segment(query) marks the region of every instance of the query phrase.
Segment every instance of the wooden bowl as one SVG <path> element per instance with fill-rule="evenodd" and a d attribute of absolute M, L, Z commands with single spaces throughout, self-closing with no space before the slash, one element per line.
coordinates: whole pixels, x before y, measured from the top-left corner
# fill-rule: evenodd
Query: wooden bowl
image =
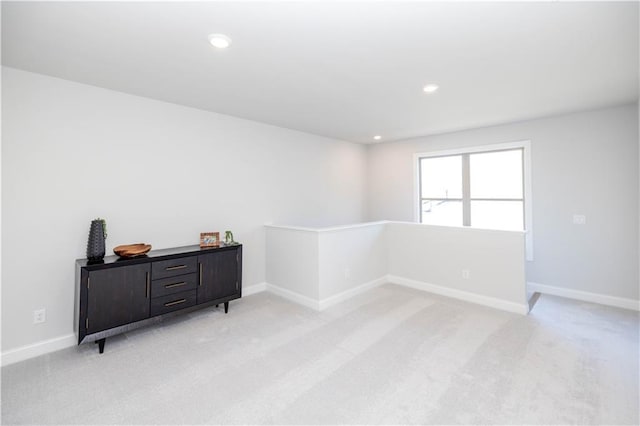
<path fill-rule="evenodd" d="M 137 243 L 138 244 L 121 245 L 114 248 L 113 250 L 116 255 L 123 257 L 134 257 L 141 256 L 147 254 L 151 250 L 152 246 L 147 244 Z"/>

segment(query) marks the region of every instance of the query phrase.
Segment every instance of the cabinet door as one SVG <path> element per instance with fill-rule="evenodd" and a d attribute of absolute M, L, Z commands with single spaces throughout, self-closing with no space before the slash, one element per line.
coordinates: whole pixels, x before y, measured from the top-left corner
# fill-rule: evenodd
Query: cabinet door
<path fill-rule="evenodd" d="M 238 250 L 228 250 L 225 251 L 198 256 L 200 272 L 200 279 L 197 294 L 197 303 L 201 303 L 234 295 L 239 293 L 238 260 Z"/>
<path fill-rule="evenodd" d="M 87 334 L 93 333 L 148 318 L 150 309 L 150 287 L 149 276 L 150 268 L 149 264 L 136 265 L 119 267 L 90 272 L 88 280 L 87 327 Z"/>

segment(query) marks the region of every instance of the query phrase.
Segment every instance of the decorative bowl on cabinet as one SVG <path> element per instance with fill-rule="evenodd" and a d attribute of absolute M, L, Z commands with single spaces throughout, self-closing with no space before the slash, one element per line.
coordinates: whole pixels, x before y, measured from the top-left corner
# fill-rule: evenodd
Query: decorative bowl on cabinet
<path fill-rule="evenodd" d="M 152 246 L 148 244 L 140 243 L 136 243 L 138 244 L 121 245 L 114 248 L 113 250 L 116 255 L 123 257 L 135 257 L 145 255 L 151 250 Z"/>

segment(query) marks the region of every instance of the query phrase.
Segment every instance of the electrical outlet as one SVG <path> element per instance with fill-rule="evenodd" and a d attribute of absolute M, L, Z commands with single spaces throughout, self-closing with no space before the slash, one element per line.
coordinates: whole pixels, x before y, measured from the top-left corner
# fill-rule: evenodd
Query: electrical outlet
<path fill-rule="evenodd" d="M 350 268 L 345 268 L 344 273 L 345 279 L 351 279 L 351 272 Z"/>
<path fill-rule="evenodd" d="M 469 279 L 470 277 L 470 271 L 467 269 L 463 269 L 462 272 L 462 278 L 465 279 Z"/>
<path fill-rule="evenodd" d="M 573 224 L 580 225 L 585 225 L 586 223 L 586 217 L 585 215 L 575 214 L 573 216 Z"/>
<path fill-rule="evenodd" d="M 33 313 L 33 323 L 35 324 L 44 323 L 46 320 L 46 310 L 44 309 L 40 309 L 38 310 L 34 310 Z"/>

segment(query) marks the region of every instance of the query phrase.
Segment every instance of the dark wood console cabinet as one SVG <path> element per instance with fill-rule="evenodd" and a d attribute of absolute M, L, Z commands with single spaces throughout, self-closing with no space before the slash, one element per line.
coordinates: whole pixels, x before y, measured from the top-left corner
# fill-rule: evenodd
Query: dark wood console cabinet
<path fill-rule="evenodd" d="M 76 282 L 74 328 L 79 344 L 92 341 L 99 343 L 99 351 L 103 352 L 106 338 L 148 324 L 159 321 L 164 317 L 183 313 L 222 303 L 227 314 L 230 301 L 242 297 L 242 245 L 202 248 L 194 246 L 152 251 L 146 256 L 126 259 L 112 255 L 99 262 L 90 262 L 84 258 L 76 261 Z"/>

